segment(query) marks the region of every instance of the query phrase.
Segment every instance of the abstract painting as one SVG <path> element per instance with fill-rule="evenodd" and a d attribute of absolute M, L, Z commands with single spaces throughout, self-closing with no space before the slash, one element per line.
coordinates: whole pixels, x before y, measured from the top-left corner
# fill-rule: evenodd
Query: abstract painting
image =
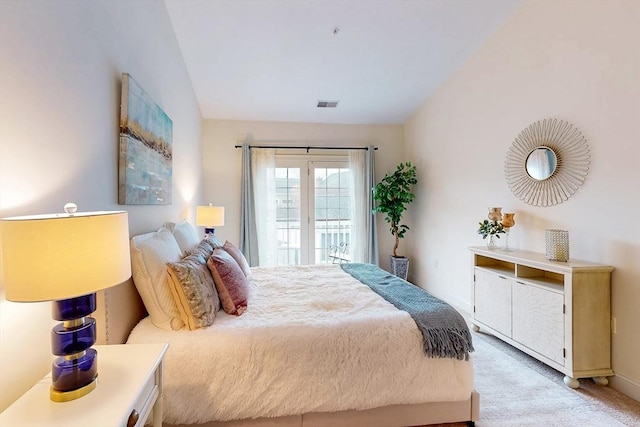
<path fill-rule="evenodd" d="M 164 112 L 147 94 L 127 72 L 122 74 L 122 94 L 120 124 L 119 169 L 119 180 L 118 203 L 134 205 L 170 205 L 172 201 L 172 136 L 173 124 L 171 120 Z"/>

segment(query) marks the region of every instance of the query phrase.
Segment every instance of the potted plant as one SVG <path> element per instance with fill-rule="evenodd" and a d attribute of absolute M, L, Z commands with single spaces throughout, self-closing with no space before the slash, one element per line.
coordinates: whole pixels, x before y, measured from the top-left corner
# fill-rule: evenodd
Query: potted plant
<path fill-rule="evenodd" d="M 483 239 L 489 237 L 489 241 L 487 243 L 487 247 L 490 249 L 495 249 L 497 245 L 494 239 L 494 237 L 498 239 L 500 238 L 499 234 L 505 233 L 505 229 L 502 223 L 494 219 L 490 220 L 485 219 L 485 220 L 479 223 L 479 228 L 477 232 L 478 234 L 482 235 Z"/>
<path fill-rule="evenodd" d="M 393 255 L 390 256 L 391 268 L 393 274 L 406 280 L 408 271 L 408 258 L 397 255 L 397 249 L 399 245 L 399 239 L 403 238 L 409 227 L 401 223 L 403 214 L 406 209 L 408 204 L 414 200 L 414 195 L 411 187 L 417 183 L 416 174 L 416 167 L 408 163 L 400 163 L 394 173 L 385 175 L 381 181 L 373 188 L 373 197 L 376 202 L 376 206 L 372 213 L 382 213 L 386 214 L 385 220 L 390 224 L 390 231 L 395 239 L 393 250 Z"/>

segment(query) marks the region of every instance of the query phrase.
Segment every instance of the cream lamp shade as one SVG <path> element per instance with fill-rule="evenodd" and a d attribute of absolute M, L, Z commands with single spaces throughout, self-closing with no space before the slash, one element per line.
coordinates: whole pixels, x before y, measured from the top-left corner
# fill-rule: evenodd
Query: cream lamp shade
<path fill-rule="evenodd" d="M 224 216 L 225 208 L 222 206 L 215 206 L 210 205 L 206 206 L 197 206 L 196 211 L 196 222 L 197 226 L 211 227 L 222 226 L 224 225 Z"/>
<path fill-rule="evenodd" d="M 107 211 L 66 214 L 40 215 L 3 218 L 0 222 L 0 232 L 2 244 L 2 282 L 7 300 L 30 302 L 67 299 L 92 293 L 122 283 L 131 277 L 128 218 L 127 211 Z"/>

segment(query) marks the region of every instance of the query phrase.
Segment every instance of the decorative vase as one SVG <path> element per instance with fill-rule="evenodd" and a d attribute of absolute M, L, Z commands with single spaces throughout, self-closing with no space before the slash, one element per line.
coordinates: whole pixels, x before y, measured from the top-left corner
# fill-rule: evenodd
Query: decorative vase
<path fill-rule="evenodd" d="M 497 244 L 495 240 L 495 236 L 494 234 L 490 234 L 488 237 L 487 246 L 488 249 L 495 249 L 497 248 Z"/>
<path fill-rule="evenodd" d="M 392 254 L 390 257 L 391 273 L 400 278 L 404 280 L 407 280 L 408 275 L 409 259 L 405 257 L 394 257 Z"/>

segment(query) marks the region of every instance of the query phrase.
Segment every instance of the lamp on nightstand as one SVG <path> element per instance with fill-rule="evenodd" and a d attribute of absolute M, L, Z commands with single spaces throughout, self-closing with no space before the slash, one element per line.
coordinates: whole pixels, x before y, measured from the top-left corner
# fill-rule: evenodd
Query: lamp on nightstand
<path fill-rule="evenodd" d="M 128 218 L 125 211 L 75 213 L 76 205 L 66 204 L 66 214 L 39 215 L 4 218 L 0 221 L 3 266 L 2 277 L 7 300 L 21 302 L 53 301 L 52 314 L 53 319 L 63 321 L 52 329 L 51 336 L 52 353 L 57 356 L 52 363 L 52 383 L 50 391 L 51 401 L 62 402 L 77 399 L 91 392 L 97 386 L 97 352 L 92 347 L 96 340 L 96 320 L 89 316 L 96 308 L 95 292 L 124 282 L 131 277 Z"/>
<path fill-rule="evenodd" d="M 205 227 L 205 234 L 215 234 L 215 226 L 224 226 L 224 213 L 225 208 L 222 206 L 213 206 L 211 203 L 207 206 L 197 206 L 196 213 L 196 225 Z"/>

